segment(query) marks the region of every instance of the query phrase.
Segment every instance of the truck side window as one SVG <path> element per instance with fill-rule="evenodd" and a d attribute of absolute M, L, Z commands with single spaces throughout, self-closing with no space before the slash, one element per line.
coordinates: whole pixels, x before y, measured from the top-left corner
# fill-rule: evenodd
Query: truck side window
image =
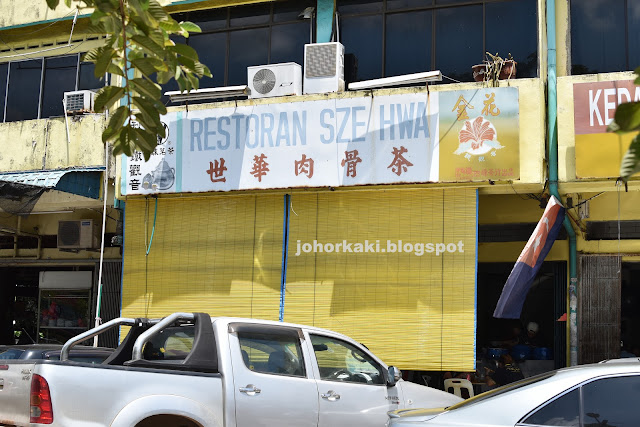
<path fill-rule="evenodd" d="M 366 353 L 354 346 L 346 342 L 333 338 L 325 336 L 310 334 L 310 335 L 322 380 L 339 381 L 361 383 L 379 385 L 385 384 L 381 366 Z"/>
<path fill-rule="evenodd" d="M 272 333 L 266 333 L 243 331 L 245 332 L 238 332 L 238 337 L 245 366 L 249 369 L 256 372 L 280 375 L 306 377 L 304 362 L 300 342 L 297 337 L 290 335 L 280 335 Z"/>

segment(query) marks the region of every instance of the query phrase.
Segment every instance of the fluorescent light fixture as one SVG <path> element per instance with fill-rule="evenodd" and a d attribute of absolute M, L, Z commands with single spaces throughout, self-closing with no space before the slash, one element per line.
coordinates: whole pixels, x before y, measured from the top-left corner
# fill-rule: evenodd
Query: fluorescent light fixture
<path fill-rule="evenodd" d="M 419 83 L 424 83 L 434 81 L 442 81 L 442 75 L 440 70 L 426 72 L 416 73 L 377 79 L 363 81 L 350 83 L 347 88 L 350 90 L 355 90 L 379 88 L 384 87 L 405 85 Z"/>
<path fill-rule="evenodd" d="M 247 95 L 249 90 L 247 85 L 242 85 L 238 86 L 231 86 L 199 89 L 188 92 L 173 91 L 165 92 L 164 96 L 169 96 L 172 102 L 200 100 L 214 99 Z"/>

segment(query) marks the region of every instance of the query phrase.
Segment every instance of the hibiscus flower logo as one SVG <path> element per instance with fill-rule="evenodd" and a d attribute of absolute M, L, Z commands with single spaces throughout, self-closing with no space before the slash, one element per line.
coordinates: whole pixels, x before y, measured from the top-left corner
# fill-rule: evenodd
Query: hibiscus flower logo
<path fill-rule="evenodd" d="M 460 155 L 464 153 L 477 156 L 483 155 L 493 150 L 504 148 L 497 139 L 497 131 L 491 122 L 482 116 L 479 116 L 472 120 L 466 120 L 462 128 L 459 133 L 459 145 L 454 154 Z"/>

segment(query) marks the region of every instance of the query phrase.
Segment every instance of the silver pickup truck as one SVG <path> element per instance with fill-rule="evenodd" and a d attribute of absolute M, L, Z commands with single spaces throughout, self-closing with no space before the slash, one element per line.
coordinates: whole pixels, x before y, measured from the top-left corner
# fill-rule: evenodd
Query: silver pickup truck
<path fill-rule="evenodd" d="M 207 426 L 226 427 L 282 426 L 301 427 L 334 427 L 385 426 L 390 421 L 386 412 L 405 408 L 444 407 L 459 402 L 460 398 L 448 393 L 401 380 L 399 370 L 385 365 L 364 346 L 341 334 L 313 327 L 253 319 L 213 317 L 203 313 L 175 313 L 163 319 L 116 319 L 69 340 L 62 349 L 61 361 L 8 361 L 0 366 L 0 424 L 23 426 L 43 425 L 77 427 L 101 426 L 124 427 L 138 426 L 187 427 Z M 118 325 L 130 325 L 131 329 L 116 351 L 101 364 L 86 364 L 66 360 L 73 345 Z"/>

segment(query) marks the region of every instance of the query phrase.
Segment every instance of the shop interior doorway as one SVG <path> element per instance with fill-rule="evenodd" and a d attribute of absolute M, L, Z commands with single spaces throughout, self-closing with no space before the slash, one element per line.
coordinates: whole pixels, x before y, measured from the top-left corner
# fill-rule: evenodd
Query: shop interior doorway
<path fill-rule="evenodd" d="M 566 366 L 566 322 L 557 320 L 566 312 L 567 272 L 565 262 L 544 262 L 527 295 L 520 319 L 495 319 L 493 314 L 505 283 L 513 267 L 513 263 L 482 263 L 478 264 L 477 307 L 477 359 L 479 364 L 499 358 L 500 354 L 509 353 L 520 363 L 526 376 Z M 534 333 L 529 333 L 527 329 L 535 329 Z"/>
<path fill-rule="evenodd" d="M 32 267 L 26 266 L 24 267 L 0 267 L 0 275 L 2 279 L 0 287 L 0 345 L 44 343 L 52 342 L 41 331 L 39 334 L 39 323 L 42 318 L 39 308 L 39 300 L 40 296 L 39 287 L 40 271 L 68 271 L 81 269 L 94 271 L 92 267 L 72 267 L 44 266 Z"/>
<path fill-rule="evenodd" d="M 640 263 L 622 263 L 621 288 L 621 318 L 620 322 L 621 342 L 621 357 L 625 357 L 640 356 L 640 310 L 637 309 L 640 305 Z"/>

